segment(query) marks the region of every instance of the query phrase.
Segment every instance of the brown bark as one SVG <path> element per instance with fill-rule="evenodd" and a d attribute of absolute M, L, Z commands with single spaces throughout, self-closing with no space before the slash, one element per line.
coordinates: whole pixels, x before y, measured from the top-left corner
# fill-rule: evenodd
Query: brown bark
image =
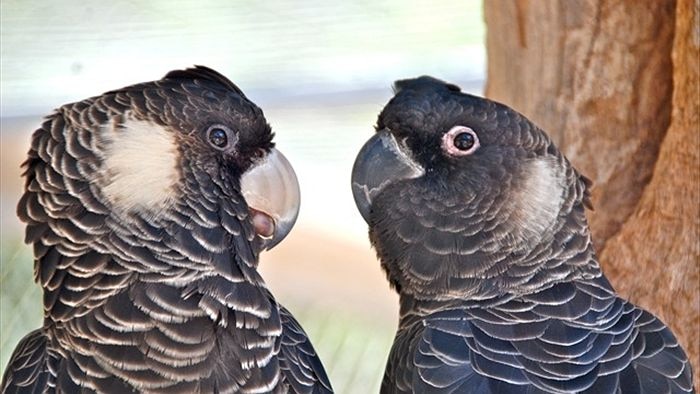
<path fill-rule="evenodd" d="M 649 308 L 670 325 L 692 358 L 695 374 L 695 387 L 700 386 L 700 287 L 700 29 L 697 22 L 700 17 L 699 2 L 691 0 L 679 0 L 676 21 L 676 30 L 672 55 L 674 84 L 671 125 L 663 141 L 651 181 L 645 190 L 640 203 L 617 235 L 610 239 L 601 257 L 609 275 L 620 292 L 627 295 L 636 302 Z"/>
<path fill-rule="evenodd" d="M 698 82 L 700 71 L 700 0 L 656 1 L 575 0 L 501 1 L 486 0 L 484 7 L 487 29 L 488 71 L 487 96 L 511 105 L 537 123 L 550 134 L 577 168 L 594 181 L 593 198 L 595 209 L 589 216 L 594 239 L 606 273 L 621 294 L 656 314 L 672 327 L 693 362 L 697 387 L 700 373 L 700 88 Z"/>
<path fill-rule="evenodd" d="M 596 183 L 592 195 L 596 211 L 589 218 L 596 245 L 601 249 L 631 213 L 651 175 L 659 144 L 669 124 L 671 89 L 671 66 L 670 53 L 673 35 L 674 1 L 602 0 L 578 1 L 545 0 L 487 1 L 484 8 L 487 26 L 488 76 L 486 95 L 511 106 L 523 113 L 547 131 L 578 169 Z"/>

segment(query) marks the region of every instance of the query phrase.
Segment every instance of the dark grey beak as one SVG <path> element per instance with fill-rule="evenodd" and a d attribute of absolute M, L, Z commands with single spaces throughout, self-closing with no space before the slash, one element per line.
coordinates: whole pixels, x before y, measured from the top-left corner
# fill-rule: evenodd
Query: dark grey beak
<path fill-rule="evenodd" d="M 357 207 L 365 221 L 369 224 L 372 202 L 376 195 L 389 184 L 397 180 L 415 178 L 424 174 L 424 169 L 413 160 L 407 152 L 406 148 L 401 147 L 393 135 L 385 130 L 377 133 L 364 144 L 357 156 L 353 167 L 351 183 L 353 195 Z"/>

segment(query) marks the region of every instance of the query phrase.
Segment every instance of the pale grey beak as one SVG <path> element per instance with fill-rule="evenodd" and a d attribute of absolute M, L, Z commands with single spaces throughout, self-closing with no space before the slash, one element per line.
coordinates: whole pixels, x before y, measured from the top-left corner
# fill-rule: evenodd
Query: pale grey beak
<path fill-rule="evenodd" d="M 271 249 L 285 238 L 295 224 L 299 212 L 300 202 L 300 189 L 296 175 L 290 163 L 281 152 L 273 148 L 265 158 L 245 173 L 241 179 L 241 191 L 248 205 L 251 209 L 252 220 L 257 233 L 263 238 L 263 249 Z"/>

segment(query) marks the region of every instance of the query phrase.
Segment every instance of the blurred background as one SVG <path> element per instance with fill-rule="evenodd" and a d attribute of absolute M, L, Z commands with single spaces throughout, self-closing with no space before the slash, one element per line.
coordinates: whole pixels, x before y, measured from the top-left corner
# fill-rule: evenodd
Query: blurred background
<path fill-rule="evenodd" d="M 169 70 L 200 64 L 216 69 L 234 81 L 264 111 L 274 130 L 278 146 L 294 165 L 302 188 L 302 207 L 296 227 L 283 243 L 263 256 L 260 270 L 276 297 L 296 315 L 312 339 L 338 393 L 377 393 L 397 322 L 397 298 L 388 285 L 367 239 L 367 229 L 352 201 L 349 177 L 355 154 L 370 135 L 378 112 L 392 95 L 391 85 L 394 80 L 428 74 L 459 84 L 465 91 L 481 93 L 485 74 L 484 27 L 480 0 L 452 0 L 294 1 L 117 1 L 95 3 L 82 1 L 1 0 L 0 105 L 1 169 L 0 367 L 3 371 L 15 345 L 26 332 L 41 325 L 40 289 L 33 281 L 31 250 L 22 243 L 23 229 L 14 212 L 22 185 L 19 166 L 27 152 L 30 134 L 53 108 L 134 83 L 161 78 Z"/>

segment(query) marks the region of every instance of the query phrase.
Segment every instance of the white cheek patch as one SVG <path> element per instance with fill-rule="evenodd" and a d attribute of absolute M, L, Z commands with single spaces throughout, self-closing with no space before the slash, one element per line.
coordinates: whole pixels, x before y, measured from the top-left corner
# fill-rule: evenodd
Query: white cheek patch
<path fill-rule="evenodd" d="M 102 168 L 102 192 L 115 209 L 148 213 L 153 215 L 175 202 L 175 186 L 180 176 L 177 170 L 178 156 L 173 133 L 154 123 L 140 120 L 128 119 L 118 129 L 108 126 L 102 129 L 101 137 L 105 144 Z"/>
<path fill-rule="evenodd" d="M 555 158 L 539 159 L 529 160 L 522 173 L 523 183 L 521 187 L 516 190 L 512 198 L 514 202 L 514 210 L 511 217 L 517 229 L 521 231 L 525 239 L 540 239 L 557 219 L 561 209 L 564 199 L 565 178 Z"/>

